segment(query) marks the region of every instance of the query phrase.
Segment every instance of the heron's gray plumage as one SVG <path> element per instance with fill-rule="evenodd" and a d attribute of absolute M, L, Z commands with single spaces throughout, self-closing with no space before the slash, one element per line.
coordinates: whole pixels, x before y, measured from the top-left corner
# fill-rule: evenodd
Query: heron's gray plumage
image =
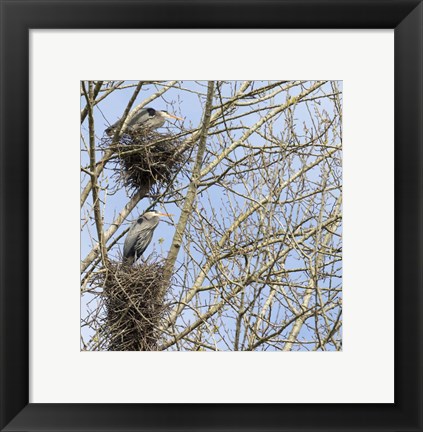
<path fill-rule="evenodd" d="M 152 240 L 153 234 L 159 222 L 159 216 L 157 216 L 155 212 L 148 212 L 136 219 L 132 224 L 124 243 L 123 255 L 124 261 L 130 264 L 134 263 L 144 252 Z"/>
<path fill-rule="evenodd" d="M 179 119 L 178 117 L 171 115 L 165 111 L 161 111 L 150 108 L 143 108 L 134 114 L 127 123 L 126 128 L 126 132 L 137 132 L 143 129 L 147 130 L 151 130 L 156 129 L 162 126 L 168 118 L 174 118 Z M 106 133 L 111 137 L 116 131 L 116 130 L 120 124 L 121 120 L 119 120 L 106 129 Z"/>

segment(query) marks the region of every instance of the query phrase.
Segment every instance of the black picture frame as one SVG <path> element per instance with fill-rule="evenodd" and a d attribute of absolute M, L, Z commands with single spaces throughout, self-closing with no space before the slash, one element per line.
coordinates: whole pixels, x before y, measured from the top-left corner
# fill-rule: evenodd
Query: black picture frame
<path fill-rule="evenodd" d="M 5 431 L 163 431 L 238 431 L 315 431 L 319 430 L 360 431 L 422 431 L 422 239 L 422 99 L 423 7 L 421 0 L 255 0 L 205 1 L 177 0 L 134 1 L 100 0 L 95 1 L 23 0 L 0 0 L 1 16 L 1 253 L 0 261 L 1 293 L 1 321 L 0 430 Z M 29 224 L 29 116 L 28 109 L 29 79 L 29 30 L 38 28 L 89 29 L 114 28 L 263 28 L 304 28 L 395 29 L 395 404 L 73 404 L 30 404 L 28 396 L 29 370 L 29 250 L 28 246 Z"/>

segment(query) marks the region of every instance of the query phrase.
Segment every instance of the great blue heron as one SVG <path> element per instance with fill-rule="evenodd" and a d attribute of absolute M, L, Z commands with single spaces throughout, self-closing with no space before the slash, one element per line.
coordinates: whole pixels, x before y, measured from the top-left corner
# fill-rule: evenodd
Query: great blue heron
<path fill-rule="evenodd" d="M 123 257 L 124 263 L 131 265 L 141 256 L 152 240 L 154 230 L 155 230 L 159 222 L 161 216 L 170 216 L 170 215 L 153 211 L 149 211 L 140 216 L 138 219 L 133 222 L 124 242 Z"/>
<path fill-rule="evenodd" d="M 156 129 L 160 127 L 164 124 L 167 119 L 174 119 L 183 120 L 183 119 L 168 113 L 167 111 L 162 111 L 156 110 L 152 108 L 143 108 L 133 115 L 133 116 L 128 122 L 126 126 L 126 131 L 131 132 L 136 132 L 143 129 L 149 130 Z M 105 131 L 108 136 L 113 136 L 121 121 L 119 120 L 105 130 Z"/>

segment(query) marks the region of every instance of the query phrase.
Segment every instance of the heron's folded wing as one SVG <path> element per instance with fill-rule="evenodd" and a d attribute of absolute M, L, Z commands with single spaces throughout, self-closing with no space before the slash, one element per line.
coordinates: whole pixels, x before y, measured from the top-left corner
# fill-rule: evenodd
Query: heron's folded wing
<path fill-rule="evenodd" d="M 135 126 L 142 126 L 150 117 L 148 113 L 145 109 L 141 109 L 132 116 L 128 123 L 128 126 L 134 127 Z"/>
<path fill-rule="evenodd" d="M 150 229 L 145 229 L 141 231 L 136 242 L 135 249 L 137 257 L 141 256 L 152 240 L 154 228 L 153 229 L 149 228 Z"/>
<path fill-rule="evenodd" d="M 123 257 L 126 258 L 131 257 L 129 256 L 134 256 L 135 252 L 135 247 L 137 240 L 138 236 L 138 232 L 137 228 L 138 226 L 137 221 L 133 222 L 129 231 L 125 239 L 123 253 Z"/>

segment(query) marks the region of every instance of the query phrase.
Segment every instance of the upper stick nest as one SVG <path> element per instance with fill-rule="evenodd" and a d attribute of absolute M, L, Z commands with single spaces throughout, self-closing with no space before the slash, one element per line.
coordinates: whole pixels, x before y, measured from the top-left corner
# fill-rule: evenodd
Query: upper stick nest
<path fill-rule="evenodd" d="M 170 134 L 160 134 L 154 131 L 148 130 L 142 130 L 135 133 L 122 135 L 119 142 L 113 145 L 113 138 L 103 138 L 103 143 L 116 152 L 118 164 L 115 169 L 118 181 L 122 181 L 125 186 L 136 191 L 143 187 L 148 187 L 148 189 L 155 186 L 157 190 L 163 187 L 171 186 L 178 172 L 182 169 L 183 165 L 186 161 L 186 152 L 181 151 L 182 140 Z"/>

